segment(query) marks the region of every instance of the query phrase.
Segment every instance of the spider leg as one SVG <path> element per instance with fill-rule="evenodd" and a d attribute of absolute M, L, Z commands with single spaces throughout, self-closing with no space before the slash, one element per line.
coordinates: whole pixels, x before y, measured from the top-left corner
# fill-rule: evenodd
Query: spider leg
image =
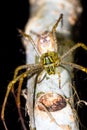
<path fill-rule="evenodd" d="M 59 87 L 61 90 L 61 75 L 59 69 L 58 71 L 58 75 Z"/>
<path fill-rule="evenodd" d="M 12 87 L 15 82 L 16 84 L 16 80 L 11 81 L 9 84 L 8 84 L 6 93 L 2 107 L 1 114 L 1 119 L 5 128 L 5 130 L 8 130 L 5 122 L 4 115 L 5 108 L 7 100 L 8 97 Z"/>
<path fill-rule="evenodd" d="M 19 116 L 21 121 L 22 126 L 24 130 L 27 130 L 25 125 L 24 122 L 21 112 L 20 106 L 21 102 L 20 104 L 20 99 L 21 89 L 23 81 L 23 78 L 20 78 L 19 85 L 18 86 L 18 90 L 16 99 L 16 103 L 18 111 Z"/>
<path fill-rule="evenodd" d="M 44 70 L 42 71 L 41 71 L 37 78 L 37 83 L 39 83 L 44 79 L 46 75 L 46 71 Z"/>
<path fill-rule="evenodd" d="M 20 109 L 20 104 L 18 106 L 18 102 L 20 103 L 20 99 L 21 87 L 22 87 L 23 79 L 20 79 L 18 88 L 17 99 L 16 98 L 14 91 L 14 85 L 13 85 L 11 90 L 12 92 L 16 102 L 17 108 L 18 108 L 18 112 L 22 125 L 23 129 L 26 130 L 26 129 L 22 115 Z M 26 69 L 30 69 L 30 66 L 32 66 L 28 64 L 26 65 L 22 65 L 16 68 L 15 72 L 14 73 L 13 80 L 17 77 L 20 70 Z M 17 100 L 19 100 L 19 101 L 16 101 Z"/>
<path fill-rule="evenodd" d="M 25 64 L 27 65 L 22 65 L 16 68 L 16 70 L 15 70 L 13 79 L 15 79 L 18 74 L 19 71 L 25 69 L 30 69 L 32 67 L 32 63 L 31 65 L 29 64 Z"/>
<path fill-rule="evenodd" d="M 55 33 L 56 31 L 56 29 L 61 19 L 63 19 L 63 14 L 60 14 L 60 16 L 57 21 L 54 25 L 52 29 L 52 33 Z"/>
<path fill-rule="evenodd" d="M 20 70 L 26 69 L 30 69 L 32 65 L 31 63 L 31 65 L 27 64 L 26 65 L 22 65 L 16 68 L 14 73 L 13 80 L 17 77 Z M 13 86 L 11 90 L 15 98 L 14 90 L 14 87 Z"/>
<path fill-rule="evenodd" d="M 18 90 L 17 97 L 15 96 L 14 89 L 14 85 L 13 85 L 11 90 L 15 99 L 18 110 L 18 112 L 22 126 L 24 130 L 26 130 L 26 126 L 25 126 L 24 122 L 20 109 L 20 97 L 21 89 L 23 81 L 23 78 L 21 78 L 19 82 Z M 13 80 L 17 77 L 20 70 L 27 69 L 31 69 L 29 68 L 33 65 L 26 64 L 28 65 L 22 65 L 16 68 L 15 72 L 14 73 Z"/>
<path fill-rule="evenodd" d="M 57 45 L 57 52 L 58 50 L 58 42 L 56 36 L 56 29 L 61 19 L 62 21 L 63 17 L 63 14 L 60 14 L 60 16 L 57 21 L 54 25 L 51 32 L 49 33 L 52 33 L 54 41 L 55 41 L 55 45 Z"/>
<path fill-rule="evenodd" d="M 29 42 L 30 40 L 38 56 L 40 57 L 40 53 L 39 53 L 34 41 L 31 36 L 25 33 L 20 29 L 18 29 L 19 33 L 23 35 L 22 36 L 26 37 L 27 39 L 28 37 Z"/>
<path fill-rule="evenodd" d="M 19 89 L 21 89 L 22 81 L 22 79 L 26 78 L 28 75 L 29 78 L 36 73 L 42 70 L 43 70 L 43 66 L 39 65 L 34 65 L 31 67 L 32 68 L 28 70 L 22 74 L 18 76 L 14 79 L 8 84 L 6 93 L 2 107 L 1 114 L 1 119 L 5 128 L 5 130 L 8 130 L 5 122 L 4 115 L 6 105 L 9 94 L 12 88 L 17 81 L 20 81 L 19 87 L 20 85 Z M 19 92 L 18 96 L 20 94 L 20 90 Z M 20 99 L 20 96 L 19 97 Z"/>
<path fill-rule="evenodd" d="M 63 55 L 60 57 L 60 58 L 62 62 L 62 58 L 63 59 L 70 53 L 71 53 L 78 48 L 81 47 L 85 50 L 87 50 L 87 46 L 85 44 L 81 43 L 78 43 L 75 45 L 68 51 Z"/>
<path fill-rule="evenodd" d="M 87 73 L 87 68 L 84 67 L 80 65 L 77 65 L 77 64 L 64 61 L 61 61 L 61 64 L 68 65 L 72 67 L 80 70 L 86 73 Z"/>

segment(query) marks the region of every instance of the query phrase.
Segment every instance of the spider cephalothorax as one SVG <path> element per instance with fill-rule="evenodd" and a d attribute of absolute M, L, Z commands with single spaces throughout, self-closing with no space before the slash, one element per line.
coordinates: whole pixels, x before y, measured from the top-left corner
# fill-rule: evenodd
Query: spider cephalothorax
<path fill-rule="evenodd" d="M 55 71 L 56 63 L 59 59 L 58 58 L 58 54 L 55 52 L 49 52 L 42 54 L 41 59 L 40 57 L 41 62 L 44 66 L 44 68 L 47 72 L 49 74 L 55 74 Z"/>

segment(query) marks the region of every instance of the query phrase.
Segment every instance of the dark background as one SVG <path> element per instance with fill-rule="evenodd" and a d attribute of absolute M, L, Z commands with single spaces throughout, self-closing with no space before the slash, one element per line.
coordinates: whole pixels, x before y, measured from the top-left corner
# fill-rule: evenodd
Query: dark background
<path fill-rule="evenodd" d="M 21 41 L 21 37 L 19 35 L 17 30 L 18 28 L 23 29 L 30 15 L 29 13 L 29 9 L 30 5 L 29 6 L 28 0 L 16 0 L 14 1 L 7 1 L 3 3 L 1 14 L 1 18 L 0 20 L 2 24 L 1 25 L 1 31 L 0 29 L 1 34 L 0 45 L 1 43 L 0 50 L 0 112 L 1 110 L 1 109 L 3 101 L 6 91 L 7 84 L 10 82 L 13 77 L 14 71 L 17 66 L 21 65 L 26 63 L 25 50 Z M 87 0 L 82 0 L 83 12 L 80 18 L 75 26 L 73 30 L 74 33 L 73 38 L 75 42 L 82 42 L 86 44 L 87 46 Z M 14 99 L 12 94 L 10 94 L 8 100 L 5 113 L 5 117 L 8 128 L 8 130 L 22 130 L 21 124 L 19 118 L 17 111 L 17 110 Z M 82 99 L 87 101 L 87 74 L 84 73 L 80 71 L 75 70 L 75 81 L 77 90 L 80 97 Z M 82 49 L 78 49 L 76 54 L 75 57 L 75 62 L 84 66 L 87 67 L 87 51 L 83 51 Z M 84 104 L 82 107 L 83 108 L 79 108 L 79 115 L 82 123 L 86 126 L 87 126 L 87 106 L 86 108 Z M 22 99 L 22 108 L 21 108 L 23 116 L 24 116 L 24 99 Z M 24 117 L 26 127 L 27 127 L 28 130 L 28 118 L 26 117 Z M 1 120 L 0 121 L 0 130 L 4 130 Z M 84 128 L 80 129 L 83 130 L 83 129 Z"/>

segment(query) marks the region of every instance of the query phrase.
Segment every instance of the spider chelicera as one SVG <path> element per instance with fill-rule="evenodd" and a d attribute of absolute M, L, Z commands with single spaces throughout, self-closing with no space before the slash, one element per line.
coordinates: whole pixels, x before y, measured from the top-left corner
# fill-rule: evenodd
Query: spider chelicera
<path fill-rule="evenodd" d="M 75 45 L 64 54 L 63 55 L 59 57 L 58 54 L 57 40 L 56 35 L 56 29 L 59 23 L 63 16 L 63 14 L 60 14 L 60 16 L 57 21 L 52 28 L 53 29 L 49 32 L 47 31 L 40 35 L 38 35 L 38 44 L 36 48 L 35 43 L 30 35 L 24 33 L 23 31 L 19 30 L 19 31 L 24 37 L 28 38 L 31 42 L 33 46 L 36 51 L 39 58 L 39 63 L 37 64 L 28 64 L 17 67 L 14 73 L 14 76 L 12 81 L 8 84 L 6 93 L 2 107 L 1 114 L 1 119 L 4 125 L 5 129 L 6 130 L 8 130 L 5 122 L 4 115 L 6 105 L 7 101 L 10 91 L 13 91 L 14 85 L 17 82 L 19 82 L 17 95 L 16 100 L 17 107 L 19 112 L 20 112 L 20 97 L 21 89 L 24 78 L 28 77 L 28 78 L 33 76 L 35 74 L 42 72 L 44 69 L 49 75 L 54 74 L 55 74 L 55 68 L 60 66 L 61 65 L 68 65 L 72 67 L 80 70 L 86 73 L 87 73 L 87 68 L 83 67 L 84 66 L 77 65 L 77 64 L 64 61 L 65 56 L 66 57 L 75 50 L 80 47 L 86 50 L 87 50 L 87 46 L 86 45 L 82 43 L 78 43 Z M 21 73 L 23 74 L 18 75 L 18 71 L 25 69 L 25 72 Z M 25 128 L 24 128 L 25 130 L 27 129 Z"/>

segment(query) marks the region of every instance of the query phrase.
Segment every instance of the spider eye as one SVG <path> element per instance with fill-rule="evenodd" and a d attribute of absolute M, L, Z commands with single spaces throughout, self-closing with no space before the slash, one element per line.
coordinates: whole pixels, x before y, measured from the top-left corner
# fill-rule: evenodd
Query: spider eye
<path fill-rule="evenodd" d="M 44 37 L 42 38 L 41 36 L 40 42 L 41 44 L 45 44 L 49 42 L 50 42 L 50 38 L 48 37 Z"/>

